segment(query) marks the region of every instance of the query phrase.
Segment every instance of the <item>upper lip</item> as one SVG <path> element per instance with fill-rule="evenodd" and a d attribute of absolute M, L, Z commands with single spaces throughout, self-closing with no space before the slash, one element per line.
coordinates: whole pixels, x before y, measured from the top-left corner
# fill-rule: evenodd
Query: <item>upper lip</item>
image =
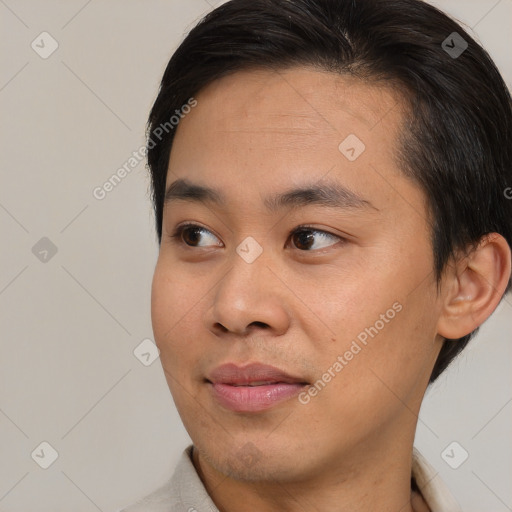
<path fill-rule="evenodd" d="M 275 383 L 298 383 L 307 384 L 303 378 L 291 375 L 273 366 L 260 363 L 253 363 L 243 366 L 239 366 L 233 363 L 228 363 L 215 368 L 210 374 L 207 380 L 213 383 L 220 384 L 242 385 L 256 382 Z"/>

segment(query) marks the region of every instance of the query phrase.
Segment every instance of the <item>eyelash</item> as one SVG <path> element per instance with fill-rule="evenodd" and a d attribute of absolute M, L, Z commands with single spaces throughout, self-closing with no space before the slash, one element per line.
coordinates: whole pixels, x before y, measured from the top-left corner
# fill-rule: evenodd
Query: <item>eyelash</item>
<path fill-rule="evenodd" d="M 193 228 L 197 229 L 201 232 L 208 232 L 215 236 L 211 231 L 198 224 L 188 223 L 177 227 L 170 237 L 174 243 L 185 246 L 189 249 L 205 248 L 203 247 L 197 247 L 186 244 L 181 238 L 183 232 L 187 229 Z M 288 240 L 295 234 L 303 232 L 309 232 L 320 233 L 339 240 L 341 242 L 346 242 L 346 239 L 338 235 L 306 225 L 300 225 L 291 232 L 288 238 Z M 302 252 L 317 252 L 337 244 L 333 244 L 325 248 L 313 250 L 298 250 Z"/>

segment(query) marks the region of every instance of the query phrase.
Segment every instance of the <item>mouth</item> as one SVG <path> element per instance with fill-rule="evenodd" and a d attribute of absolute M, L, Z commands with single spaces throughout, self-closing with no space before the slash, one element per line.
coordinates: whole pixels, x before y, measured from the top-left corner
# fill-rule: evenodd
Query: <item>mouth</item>
<path fill-rule="evenodd" d="M 258 381 L 254 382 L 249 382 L 245 384 L 233 384 L 227 383 L 225 384 L 231 385 L 235 387 L 253 387 L 257 386 L 274 385 L 281 383 L 282 382 L 274 381 Z"/>
<path fill-rule="evenodd" d="M 259 363 L 254 363 L 244 366 L 229 363 L 215 368 L 205 381 L 209 387 L 214 398 L 224 408 L 237 412 L 257 412 L 267 410 L 280 404 L 299 394 L 304 387 L 310 385 L 303 378 L 292 375 L 277 368 Z"/>

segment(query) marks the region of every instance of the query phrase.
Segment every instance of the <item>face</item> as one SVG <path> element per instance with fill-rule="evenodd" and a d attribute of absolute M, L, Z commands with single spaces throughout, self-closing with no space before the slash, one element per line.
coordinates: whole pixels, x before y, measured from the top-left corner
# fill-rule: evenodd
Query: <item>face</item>
<path fill-rule="evenodd" d="M 436 291 L 424 193 L 400 172 L 397 162 L 397 142 L 404 113 L 401 98 L 383 86 L 307 68 L 292 68 L 282 72 L 262 71 L 239 72 L 212 83 L 197 95 L 197 106 L 180 121 L 170 158 L 167 180 L 169 191 L 163 214 L 163 235 L 152 287 L 152 323 L 166 378 L 179 413 L 204 462 L 214 470 L 244 480 L 298 481 L 340 471 L 340 459 L 351 471 L 377 453 L 410 449 L 421 401 L 441 343 L 435 328 L 441 309 Z M 185 190 L 189 184 L 214 190 L 209 193 L 199 189 Z"/>

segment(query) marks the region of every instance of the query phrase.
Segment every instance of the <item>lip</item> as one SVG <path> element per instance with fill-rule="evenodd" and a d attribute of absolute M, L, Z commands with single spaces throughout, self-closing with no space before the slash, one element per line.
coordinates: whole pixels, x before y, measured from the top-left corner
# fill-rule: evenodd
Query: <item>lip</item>
<path fill-rule="evenodd" d="M 232 362 L 220 366 L 213 370 L 206 381 L 216 401 L 226 408 L 236 412 L 256 412 L 265 410 L 275 406 L 297 395 L 308 383 L 302 378 L 287 373 L 275 367 L 259 363 L 253 363 L 243 366 L 238 366 Z"/>

